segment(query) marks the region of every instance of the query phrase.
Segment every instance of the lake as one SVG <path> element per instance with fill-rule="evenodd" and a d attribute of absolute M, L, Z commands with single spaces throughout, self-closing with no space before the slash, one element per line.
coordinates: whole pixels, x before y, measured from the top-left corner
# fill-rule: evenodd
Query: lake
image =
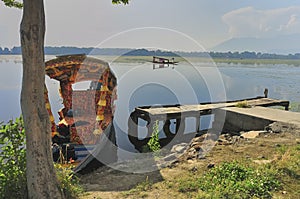
<path fill-rule="evenodd" d="M 203 102 L 216 101 L 221 101 L 255 97 L 263 95 L 264 88 L 269 88 L 269 97 L 288 100 L 292 102 L 292 111 L 300 111 L 299 103 L 300 101 L 300 67 L 291 65 L 279 64 L 262 65 L 218 63 L 182 62 L 175 66 L 165 66 L 154 65 L 148 62 L 129 62 L 131 61 L 121 62 L 108 60 L 113 71 L 117 77 L 118 81 L 118 99 L 116 102 L 117 108 L 115 114 L 115 122 L 117 131 L 118 139 L 127 139 L 127 124 L 129 115 L 137 106 L 150 105 L 179 104 L 195 104 Z M 20 98 L 22 67 L 20 56 L 0 56 L 0 121 L 6 122 L 11 119 L 18 117 L 21 113 L 20 108 Z M 57 112 L 62 106 L 62 100 L 59 96 L 58 90 L 59 86 L 58 82 L 47 77 L 46 82 L 49 92 L 50 101 L 56 121 L 58 121 L 58 116 Z M 211 122 L 211 118 L 204 118 L 201 128 L 207 128 Z M 74 86 L 74 89 L 84 89 L 89 87 L 89 81 L 86 84 L 82 83 Z M 55 56 L 47 56 L 47 61 Z M 106 60 L 106 57 L 98 57 Z"/>

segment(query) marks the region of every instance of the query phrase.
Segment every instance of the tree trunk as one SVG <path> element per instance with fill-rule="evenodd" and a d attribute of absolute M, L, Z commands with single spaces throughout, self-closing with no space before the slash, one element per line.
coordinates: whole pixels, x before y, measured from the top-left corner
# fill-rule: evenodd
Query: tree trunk
<path fill-rule="evenodd" d="M 26 148 L 27 152 L 26 156 L 27 164 L 27 185 L 29 198 L 37 199 L 44 198 L 42 199 L 64 198 L 57 180 L 52 158 L 51 145 L 50 123 L 44 100 L 44 84 L 45 80 L 44 49 L 45 21 L 43 0 L 23 0 L 24 5 L 23 16 L 20 29 L 22 51 L 23 67 L 23 73 L 21 99 L 21 106 L 24 119 L 24 123 L 26 131 Z"/>

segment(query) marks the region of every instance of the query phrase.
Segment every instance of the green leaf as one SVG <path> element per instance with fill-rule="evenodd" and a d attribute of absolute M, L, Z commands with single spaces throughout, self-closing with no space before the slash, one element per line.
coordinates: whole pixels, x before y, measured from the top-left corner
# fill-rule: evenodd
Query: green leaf
<path fill-rule="evenodd" d="M 129 0 L 112 0 L 112 3 L 115 4 L 121 4 L 122 3 L 126 5 L 127 4 L 129 4 Z"/>
<path fill-rule="evenodd" d="M 13 0 L 2 0 L 6 6 L 10 7 L 21 8 L 23 7 L 23 4 L 20 2 Z"/>

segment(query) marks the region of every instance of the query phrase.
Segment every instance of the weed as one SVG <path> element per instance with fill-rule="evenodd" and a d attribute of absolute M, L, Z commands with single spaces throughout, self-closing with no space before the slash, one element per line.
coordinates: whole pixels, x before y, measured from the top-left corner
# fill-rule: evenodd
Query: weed
<path fill-rule="evenodd" d="M 241 102 L 238 102 L 235 106 L 239 108 L 251 108 L 251 106 L 247 104 L 249 103 L 245 100 Z"/>
<path fill-rule="evenodd" d="M 148 142 L 147 145 L 143 146 L 143 148 L 142 150 L 144 153 L 149 152 L 153 152 L 155 157 L 159 157 L 160 153 L 161 145 L 160 147 L 159 138 L 159 122 L 160 121 L 156 120 L 153 126 L 152 133 L 151 137 Z"/>
<path fill-rule="evenodd" d="M 160 150 L 161 147 L 159 143 L 159 124 L 158 120 L 156 120 L 153 126 L 153 130 L 151 138 L 147 144 L 149 147 L 149 148 L 152 152 L 156 152 Z"/>
<path fill-rule="evenodd" d="M 55 164 L 54 166 L 55 166 L 57 178 L 59 182 L 61 188 L 67 198 L 76 198 L 79 194 L 83 192 L 83 190 L 81 186 L 79 184 L 79 178 L 76 176 L 75 175 L 73 171 L 70 167 L 65 167 L 59 164 Z"/>

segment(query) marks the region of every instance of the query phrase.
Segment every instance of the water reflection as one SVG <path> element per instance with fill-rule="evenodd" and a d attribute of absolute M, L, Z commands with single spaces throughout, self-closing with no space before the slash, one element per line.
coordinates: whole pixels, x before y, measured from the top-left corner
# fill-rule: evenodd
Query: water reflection
<path fill-rule="evenodd" d="M 215 72 L 211 69 L 213 65 L 198 63 L 192 64 L 183 63 L 174 67 L 161 68 L 153 70 L 153 63 L 118 63 L 112 62 L 111 66 L 118 79 L 118 94 L 116 122 L 122 124 L 123 120 L 117 118 L 117 114 L 124 113 L 129 114 L 135 106 L 158 104 L 172 104 L 176 103 L 185 104 L 191 104 L 209 101 L 218 101 L 224 99 L 224 95 L 229 100 L 253 97 L 263 94 L 264 88 L 269 88 L 269 97 L 299 102 L 300 100 L 300 91 L 299 87 L 300 83 L 300 67 L 296 67 L 289 65 L 250 65 L 228 64 L 218 64 L 218 69 L 222 76 L 223 85 L 220 84 L 219 80 Z M 20 56 L 0 56 L 0 121 L 7 121 L 20 115 L 20 96 L 22 69 Z M 58 94 L 59 86 L 57 81 L 46 78 L 46 83 L 50 94 L 49 96 L 55 118 L 58 122 L 58 116 L 56 113 L 62 106 L 62 101 Z M 226 93 L 223 93 L 222 86 L 224 86 Z M 53 58 L 53 56 L 49 56 L 45 59 Z"/>

